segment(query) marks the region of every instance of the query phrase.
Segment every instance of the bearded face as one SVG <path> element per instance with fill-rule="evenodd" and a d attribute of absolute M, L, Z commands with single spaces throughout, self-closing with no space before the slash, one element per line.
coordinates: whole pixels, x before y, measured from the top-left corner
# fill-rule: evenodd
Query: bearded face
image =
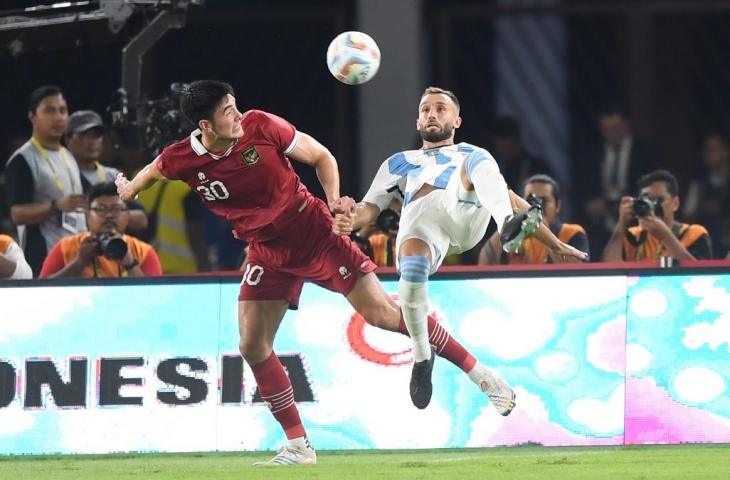
<path fill-rule="evenodd" d="M 454 129 L 452 123 L 447 122 L 443 125 L 439 125 L 435 123 L 431 123 L 419 129 L 420 136 L 425 141 L 434 143 L 443 141 L 449 139 L 452 135 Z"/>

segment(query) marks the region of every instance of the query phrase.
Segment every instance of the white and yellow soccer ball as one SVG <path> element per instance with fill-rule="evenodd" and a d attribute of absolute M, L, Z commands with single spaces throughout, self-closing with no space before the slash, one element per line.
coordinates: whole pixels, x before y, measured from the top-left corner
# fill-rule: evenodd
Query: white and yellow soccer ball
<path fill-rule="evenodd" d="M 328 69 L 337 80 L 349 85 L 356 85 L 364 83 L 373 78 L 379 69 L 381 57 L 380 51 L 375 41 L 367 34 L 356 31 L 348 31 L 340 34 L 332 40 L 328 48 L 326 57 Z"/>

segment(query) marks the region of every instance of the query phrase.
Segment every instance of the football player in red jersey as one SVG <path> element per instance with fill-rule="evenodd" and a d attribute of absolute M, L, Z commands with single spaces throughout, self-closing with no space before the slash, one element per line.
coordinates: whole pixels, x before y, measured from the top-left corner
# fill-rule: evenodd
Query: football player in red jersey
<path fill-rule="evenodd" d="M 297 307 L 304 280 L 343 294 L 370 325 L 407 335 L 408 331 L 401 317 L 399 306 L 384 290 L 373 272 L 375 266 L 348 237 L 334 234 L 332 213 L 343 213 L 355 207 L 354 199 L 339 196 L 339 178 L 336 160 L 329 151 L 312 137 L 297 130 L 283 118 L 258 110 L 238 112 L 232 87 L 224 82 L 206 80 L 191 83 L 181 98 L 181 110 L 198 128 L 189 137 L 164 149 L 162 153 L 130 181 L 120 174 L 117 181 L 120 196 L 127 201 L 158 180 L 178 179 L 186 182 L 200 197 L 207 207 L 230 222 L 236 235 L 250 244 L 239 296 L 240 351 L 252 370 L 262 397 L 285 432 L 288 442 L 268 464 L 280 465 L 316 463 L 316 455 L 308 440 L 295 403 L 291 383 L 273 349 L 274 337 L 287 309 Z M 481 364 L 432 317 L 428 317 L 429 338 L 435 352 L 466 372 L 478 386 L 474 373 Z M 327 197 L 328 206 L 309 192 L 292 169 L 290 158 L 314 167 Z"/>

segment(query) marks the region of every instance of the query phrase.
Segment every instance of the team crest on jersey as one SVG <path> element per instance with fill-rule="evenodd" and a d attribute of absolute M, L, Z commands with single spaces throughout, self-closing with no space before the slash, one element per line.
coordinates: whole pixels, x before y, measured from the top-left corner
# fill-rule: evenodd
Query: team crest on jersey
<path fill-rule="evenodd" d="M 259 154 L 254 146 L 251 146 L 242 153 L 243 160 L 246 165 L 251 166 L 255 165 L 259 162 L 260 158 Z"/>

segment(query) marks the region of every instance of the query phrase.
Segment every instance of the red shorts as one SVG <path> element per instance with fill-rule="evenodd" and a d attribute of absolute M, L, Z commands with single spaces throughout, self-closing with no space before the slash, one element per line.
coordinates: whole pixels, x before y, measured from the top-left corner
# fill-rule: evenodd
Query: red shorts
<path fill-rule="evenodd" d="M 376 266 L 348 237 L 338 236 L 332 232 L 331 215 L 324 202 L 319 200 L 310 203 L 296 220 L 296 224 L 286 236 L 262 243 L 250 243 L 238 301 L 287 300 L 291 309 L 297 309 L 304 281 L 309 281 L 327 289 L 346 295 L 353 289 L 361 273 L 369 273 L 375 270 Z"/>

